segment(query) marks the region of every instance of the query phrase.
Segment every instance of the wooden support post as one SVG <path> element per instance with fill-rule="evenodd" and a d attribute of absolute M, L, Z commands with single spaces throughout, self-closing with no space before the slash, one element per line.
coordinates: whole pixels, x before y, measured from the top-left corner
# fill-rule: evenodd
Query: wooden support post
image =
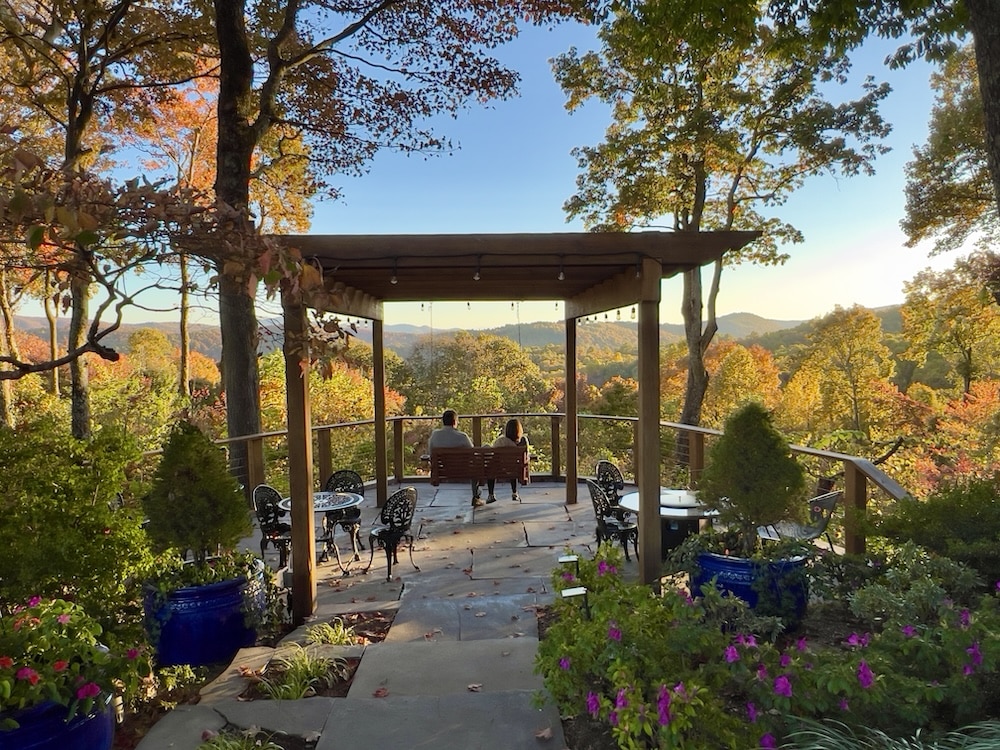
<path fill-rule="evenodd" d="M 312 438 L 308 381 L 310 359 L 305 309 L 298 296 L 283 289 L 282 300 L 284 315 L 284 346 L 286 389 L 286 403 L 288 418 L 289 484 L 292 501 L 291 524 L 293 572 L 292 579 L 293 624 L 299 626 L 313 614 L 316 605 L 315 542 L 312 484 Z"/>
<path fill-rule="evenodd" d="M 640 581 L 646 585 L 659 582 L 662 568 L 661 551 L 661 528 L 659 512 L 660 481 L 659 476 L 659 422 L 660 402 L 659 377 L 659 299 L 640 301 L 638 305 L 638 356 L 639 394 L 638 420 L 639 440 L 638 460 L 639 472 L 636 477 L 640 499 L 638 519 L 639 535 Z M 657 273 L 657 289 L 659 277 Z"/>
<path fill-rule="evenodd" d="M 375 420 L 374 425 L 375 470 L 377 507 L 383 507 L 388 499 L 387 434 L 386 420 L 385 387 L 384 329 L 382 320 L 376 318 L 373 322 L 373 379 Z"/>
<path fill-rule="evenodd" d="M 565 379 L 566 421 L 566 490 L 567 504 L 572 505 L 578 502 L 578 415 L 577 386 L 577 318 L 566 318 L 565 323 L 566 346 L 565 350 L 566 375 Z"/>

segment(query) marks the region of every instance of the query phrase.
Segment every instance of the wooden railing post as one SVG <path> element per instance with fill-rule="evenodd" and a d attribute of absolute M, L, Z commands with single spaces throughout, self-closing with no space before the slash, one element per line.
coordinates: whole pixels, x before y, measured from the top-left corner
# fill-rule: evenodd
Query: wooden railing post
<path fill-rule="evenodd" d="M 320 487 L 333 474 L 333 463 L 331 441 L 331 430 L 328 426 L 317 430 L 317 451 L 319 479 Z"/>
<path fill-rule="evenodd" d="M 639 426 L 639 421 L 632 422 L 633 439 L 632 458 L 632 468 L 633 476 L 637 481 L 640 474 L 640 458 L 639 443 L 640 439 Z"/>
<path fill-rule="evenodd" d="M 474 446 L 482 446 L 482 417 L 478 415 L 473 416 L 472 441 Z"/>
<path fill-rule="evenodd" d="M 844 526 L 845 536 L 845 552 L 853 554 L 864 554 L 866 547 L 866 539 L 862 529 L 864 520 L 866 516 L 867 494 L 867 477 L 851 461 L 844 461 L 844 492 L 845 522 Z"/>
<path fill-rule="evenodd" d="M 251 493 L 255 487 L 266 482 L 265 481 L 264 442 L 262 437 L 252 437 L 247 440 L 247 477 L 249 486 L 245 488 L 247 493 Z"/>
<path fill-rule="evenodd" d="M 688 442 L 689 454 L 689 477 L 690 487 L 693 489 L 697 488 L 698 478 L 705 464 L 705 435 L 701 433 L 690 432 L 686 432 Z"/>
<path fill-rule="evenodd" d="M 551 474 L 553 478 L 559 477 L 561 470 L 560 441 L 560 417 L 556 415 L 550 418 L 550 436 L 551 466 Z"/>
<path fill-rule="evenodd" d="M 401 485 L 404 477 L 404 420 L 396 417 L 393 421 L 393 468 L 395 481 Z"/>

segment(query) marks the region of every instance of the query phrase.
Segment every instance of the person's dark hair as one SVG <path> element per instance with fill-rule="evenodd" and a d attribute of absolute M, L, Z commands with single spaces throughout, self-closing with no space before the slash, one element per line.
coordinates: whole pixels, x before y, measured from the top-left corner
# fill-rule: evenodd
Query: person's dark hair
<path fill-rule="evenodd" d="M 517 442 L 521 436 L 519 433 L 523 433 L 519 420 L 515 419 L 509 419 L 505 426 L 505 436 L 512 441 Z"/>
<path fill-rule="evenodd" d="M 443 412 L 442 421 L 443 425 L 448 426 L 455 426 L 457 422 L 457 415 L 455 411 L 451 409 L 449 409 Z"/>

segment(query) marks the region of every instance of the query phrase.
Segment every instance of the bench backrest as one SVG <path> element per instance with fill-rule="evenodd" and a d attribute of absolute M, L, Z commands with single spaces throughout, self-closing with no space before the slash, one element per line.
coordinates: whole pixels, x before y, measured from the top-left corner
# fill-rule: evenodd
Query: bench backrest
<path fill-rule="evenodd" d="M 529 484 L 529 471 L 528 450 L 526 446 L 497 447 L 486 446 L 473 448 L 436 448 L 431 451 L 430 462 L 431 484 L 435 486 L 443 483 L 477 479 L 516 479 L 523 485 Z"/>

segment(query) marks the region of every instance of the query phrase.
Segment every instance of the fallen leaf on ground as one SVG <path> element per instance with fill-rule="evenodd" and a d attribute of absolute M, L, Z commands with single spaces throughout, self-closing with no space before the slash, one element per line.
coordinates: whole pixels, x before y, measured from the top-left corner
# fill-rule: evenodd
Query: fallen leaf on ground
<path fill-rule="evenodd" d="M 218 733 L 209 729 L 207 729 L 202 731 L 201 737 L 202 741 L 207 741 L 212 739 L 219 735 Z"/>
<path fill-rule="evenodd" d="M 526 593 L 535 593 L 535 589 L 536 588 L 528 586 L 526 590 Z"/>
<path fill-rule="evenodd" d="M 506 657 L 511 655 L 512 652 L 510 651 L 502 651 L 501 654 L 502 657 Z"/>
<path fill-rule="evenodd" d="M 309 732 L 302 736 L 305 741 L 314 743 L 319 741 L 321 734 L 317 732 Z"/>
<path fill-rule="evenodd" d="M 468 691 L 473 692 L 481 692 L 482 687 L 482 683 L 474 683 L 467 686 Z"/>
<path fill-rule="evenodd" d="M 512 614 L 511 616 L 511 620 L 514 621 L 520 620 L 519 619 L 519 615 L 515 614 Z"/>
<path fill-rule="evenodd" d="M 535 735 L 536 739 L 543 740 L 547 741 L 553 739 L 553 733 L 551 727 L 546 728 L 538 731 Z"/>
<path fill-rule="evenodd" d="M 373 690 L 372 696 L 378 698 L 382 698 L 387 696 L 389 692 L 387 688 L 383 686 L 378 688 L 374 692 Z"/>
<path fill-rule="evenodd" d="M 482 611 L 480 612 L 476 612 L 474 616 L 478 618 L 480 618 L 485 617 L 487 613 Z"/>
<path fill-rule="evenodd" d="M 470 597 L 475 597 L 479 595 L 475 592 L 470 592 L 465 596 Z"/>

